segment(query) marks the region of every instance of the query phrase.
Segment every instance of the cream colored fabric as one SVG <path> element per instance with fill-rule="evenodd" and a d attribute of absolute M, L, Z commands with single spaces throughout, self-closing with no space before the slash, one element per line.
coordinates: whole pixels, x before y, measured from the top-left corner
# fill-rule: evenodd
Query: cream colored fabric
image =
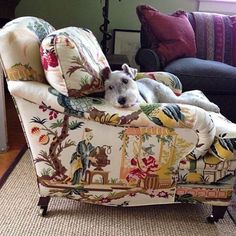
<path fill-rule="evenodd" d="M 205 154 L 209 149 L 215 137 L 215 133 L 216 131 L 215 126 L 207 112 L 199 108 L 193 106 L 178 104 L 179 105 L 163 104 L 142 104 L 141 107 L 138 106 L 127 109 L 119 109 L 112 106 L 103 99 L 98 99 L 87 97 L 77 99 L 64 97 L 55 90 L 51 89 L 48 85 L 39 84 L 36 82 L 29 82 L 26 88 L 23 81 L 13 82 L 9 81 L 9 89 L 13 95 L 32 101 L 40 105 L 43 97 L 44 103 L 56 110 L 61 112 L 65 112 L 65 109 L 74 114 L 80 115 L 82 111 L 84 117 L 89 120 L 93 120 L 100 123 L 110 125 L 126 126 L 128 125 L 134 127 L 150 127 L 160 125 L 169 128 L 185 128 L 194 130 L 198 130 L 198 144 L 194 150 L 191 153 L 192 158 L 197 159 Z M 168 113 L 169 111 L 169 115 L 165 115 Z"/>
<path fill-rule="evenodd" d="M 100 74 L 101 70 L 109 65 L 96 39 L 91 31 L 87 29 L 74 27 L 68 27 L 66 28 L 55 31 L 44 39 L 41 46 L 41 56 L 47 80 L 55 89 L 66 96 L 75 97 L 80 97 L 92 93 L 103 91 L 104 89 L 103 81 Z"/>
<path fill-rule="evenodd" d="M 31 80 L 36 81 L 45 82 L 45 76 L 42 67 L 40 59 L 39 49 L 41 41 L 48 34 L 54 30 L 52 26 L 43 20 L 35 17 L 20 17 L 8 23 L 4 27 L 0 32 L 0 52 L 1 58 L 8 80 Z"/>
<path fill-rule="evenodd" d="M 170 203 L 181 200 L 180 195 L 194 193 L 199 201 L 208 202 L 217 205 L 228 204 L 227 199 L 232 195 L 233 174 L 231 170 L 234 166 L 225 165 L 220 170 L 221 161 L 216 162 L 206 161 L 210 166 L 205 165 L 200 170 L 198 164 L 193 168 L 196 156 L 192 159 L 188 169 L 183 169 L 183 162 L 188 162 L 190 157 L 195 155 L 187 155 L 195 152 L 201 147 L 200 136 L 204 134 L 195 130 L 197 124 L 189 122 L 197 110 L 193 110 L 187 107 L 188 117 L 186 124 L 171 122 L 164 124 L 173 126 L 169 128 L 161 127 L 151 120 L 150 117 L 160 118 L 156 113 L 157 109 L 166 109 L 165 104 L 151 108 L 145 107 L 143 115 L 139 117 L 141 126 L 145 118 L 148 125 L 144 127 L 131 126 L 132 113 L 123 114 L 109 113 L 109 106 L 101 100 L 82 100 L 86 98 L 72 100 L 62 95 L 58 94 L 49 86 L 33 82 L 27 82 L 28 88 L 21 86 L 24 82 L 9 81 L 8 84 L 11 92 L 15 97 L 18 108 L 32 153 L 39 182 L 40 196 L 63 196 L 88 202 L 107 205 L 121 205 L 127 203 L 131 206 Z M 96 176 L 96 160 L 101 154 L 104 158 L 100 174 Z M 225 183 L 221 183 L 221 187 L 207 184 L 219 181 L 226 176 L 230 176 Z M 73 188 L 78 188 L 82 191 L 88 191 L 88 198 L 73 191 Z M 81 159 L 82 155 L 92 162 L 92 166 L 86 166 Z M 74 173 L 83 168 L 87 174 L 79 175 Z M 33 96 L 35 88 L 40 89 L 39 96 Z M 119 119 L 124 123 L 118 127 L 116 123 Z M 212 201 L 212 191 L 216 195 Z M 199 155 L 199 159 L 206 158 Z M 205 197 L 200 201 L 204 193 Z M 213 165 L 212 169 L 208 168 Z"/>

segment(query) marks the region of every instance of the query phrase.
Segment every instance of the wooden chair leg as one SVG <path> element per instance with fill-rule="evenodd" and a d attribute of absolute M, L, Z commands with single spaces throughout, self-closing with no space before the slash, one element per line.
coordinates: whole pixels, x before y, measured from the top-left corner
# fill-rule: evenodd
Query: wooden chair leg
<path fill-rule="evenodd" d="M 225 214 L 227 210 L 227 206 L 212 206 L 212 214 L 209 216 L 207 218 L 208 223 L 212 223 L 212 224 L 219 221 L 219 219 L 223 219 Z"/>
<path fill-rule="evenodd" d="M 50 199 L 50 197 L 48 196 L 46 197 L 40 197 L 37 205 L 39 206 L 39 213 L 41 216 L 45 216 L 47 212 L 48 206 Z"/>

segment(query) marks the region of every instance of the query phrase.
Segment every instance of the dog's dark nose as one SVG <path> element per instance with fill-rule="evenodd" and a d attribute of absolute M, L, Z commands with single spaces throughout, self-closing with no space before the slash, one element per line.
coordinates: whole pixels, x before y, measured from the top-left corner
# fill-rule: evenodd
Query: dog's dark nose
<path fill-rule="evenodd" d="M 124 105 L 126 102 L 126 98 L 122 96 L 118 98 L 118 102 L 120 105 Z"/>

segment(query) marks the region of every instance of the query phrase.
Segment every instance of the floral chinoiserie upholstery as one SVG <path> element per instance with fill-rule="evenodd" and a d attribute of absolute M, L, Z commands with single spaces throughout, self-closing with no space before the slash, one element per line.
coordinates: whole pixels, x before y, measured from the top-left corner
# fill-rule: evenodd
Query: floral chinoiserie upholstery
<path fill-rule="evenodd" d="M 39 50 L 40 44 L 43 38 L 51 32 L 55 30 L 50 24 L 41 19 L 34 17 L 21 17 L 6 24 L 2 33 L 5 37 L 1 37 L 1 56 L 5 71 L 9 80 L 22 80 L 45 81 L 45 77 L 44 72 L 41 65 L 39 54 Z"/>
<path fill-rule="evenodd" d="M 91 71 L 96 72 L 95 78 L 99 78 L 99 72 L 107 63 L 96 41 L 88 39 L 84 36 L 92 32 L 82 29 L 68 28 L 68 35 L 64 28 L 63 34 L 51 33 L 45 39 L 41 48 L 43 66 L 48 63 L 47 82 L 33 81 L 23 81 L 19 78 L 14 80 L 7 80 L 9 90 L 15 101 L 32 156 L 36 171 L 40 197 L 39 205 L 45 210 L 48 204 L 41 201 L 53 196 L 60 196 L 92 203 L 113 206 L 135 206 L 182 202 L 194 203 L 199 202 L 206 203 L 216 206 L 228 206 L 233 190 L 234 172 L 236 168 L 235 152 L 236 146 L 236 126 L 220 114 L 211 113 L 194 106 L 179 104 L 143 104 L 128 109 L 114 108 L 102 98 L 93 96 L 85 96 L 79 92 L 79 96 L 70 93 L 72 80 L 82 78 L 81 73 L 86 73 L 88 77 L 93 78 Z M 146 77 L 160 81 L 169 86 L 177 94 L 181 94 L 182 88 L 181 84 L 177 77 L 167 72 L 152 72 L 148 73 L 139 73 L 135 79 Z M 61 57 L 53 66 L 48 65 L 54 61 L 54 56 L 45 60 L 44 57 L 49 57 L 57 51 L 54 40 L 60 42 L 65 49 L 70 44 L 71 55 L 66 58 Z M 86 44 L 95 43 L 93 54 L 103 59 L 98 65 L 85 48 Z M 66 71 L 75 63 L 71 58 L 76 55 L 83 59 L 76 62 L 77 67 L 73 69 L 73 74 L 77 73 L 76 77 L 66 76 Z M 77 39 L 83 47 L 76 47 L 73 41 L 65 38 L 73 31 L 76 35 Z M 5 36 L 5 28 L 0 32 L 0 53 L 4 64 L 2 41 Z M 190 91 L 196 96 L 207 99 L 200 91 Z M 62 61 L 67 69 L 57 68 Z M 58 76 L 58 82 L 53 75 L 54 71 Z M 59 35 L 56 40 L 53 35 Z M 80 83 L 76 89 L 80 89 Z"/>
<path fill-rule="evenodd" d="M 67 96 L 74 97 L 79 97 L 93 93 L 102 91 L 104 86 L 100 75 L 100 71 L 109 65 L 96 39 L 90 30 L 82 28 L 72 27 L 69 27 L 53 32 L 44 39 L 41 45 L 41 57 L 47 80 L 51 86 L 58 90 L 61 93 Z"/>

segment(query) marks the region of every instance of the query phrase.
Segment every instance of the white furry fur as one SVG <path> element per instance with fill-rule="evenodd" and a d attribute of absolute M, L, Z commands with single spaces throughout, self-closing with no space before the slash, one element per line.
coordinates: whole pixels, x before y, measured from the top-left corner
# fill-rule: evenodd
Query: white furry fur
<path fill-rule="evenodd" d="M 220 112 L 219 107 L 215 104 L 205 99 L 205 100 L 199 97 L 191 95 L 191 91 L 183 93 L 179 96 L 176 96 L 172 90 L 167 86 L 160 82 L 158 82 L 149 78 L 145 78 L 137 80 L 138 81 L 133 80 L 137 74 L 137 70 L 129 67 L 126 63 L 122 67 L 123 71 L 112 71 L 108 68 L 106 68 L 102 71 L 102 75 L 105 79 L 105 99 L 110 102 L 113 106 L 120 107 L 130 107 L 144 102 L 149 103 L 174 103 L 194 105 L 204 109 L 208 111 L 216 112 Z"/>

